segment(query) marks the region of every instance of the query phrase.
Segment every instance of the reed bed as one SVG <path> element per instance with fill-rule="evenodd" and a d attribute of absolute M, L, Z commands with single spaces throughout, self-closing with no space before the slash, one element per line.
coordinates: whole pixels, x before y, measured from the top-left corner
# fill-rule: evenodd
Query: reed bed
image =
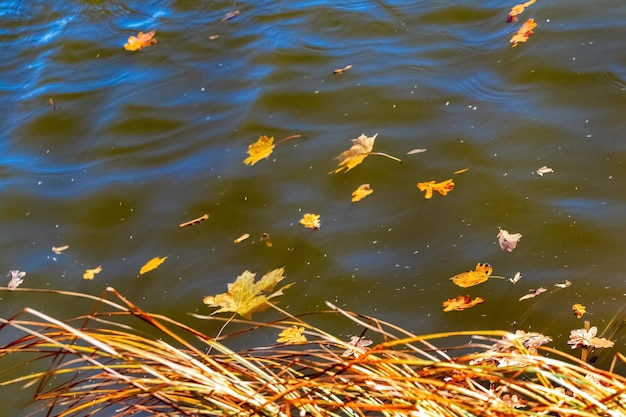
<path fill-rule="evenodd" d="M 213 337 L 170 318 L 146 312 L 109 287 L 104 297 L 58 291 L 47 291 L 65 297 L 95 300 L 95 305 L 90 313 L 67 320 L 58 320 L 29 307 L 9 319 L 0 319 L 0 336 L 10 328 L 20 330 L 20 335 L 0 347 L 1 360 L 20 358 L 10 369 L 14 376 L 17 365 L 29 370 L 18 377 L 0 377 L 2 386 L 24 385 L 34 390 L 35 414 L 54 416 L 136 415 L 165 416 L 324 416 L 451 416 L 626 416 L 626 378 L 607 370 L 599 369 L 566 353 L 543 346 L 550 339 L 537 333 L 493 331 L 472 331 L 417 335 L 381 320 L 345 311 L 331 305 L 328 311 L 322 313 L 346 320 L 351 329 L 359 328 L 361 333 L 347 341 L 310 324 L 312 316 L 295 317 L 269 303 L 280 315 L 279 319 L 266 323 L 209 316 L 200 318 L 225 321 L 225 334 Z M 295 327 L 302 328 L 306 342 L 269 344 L 236 351 L 227 346 L 234 337 L 243 333 L 260 335 L 275 334 Z M 369 338 L 378 342 L 367 345 Z"/>

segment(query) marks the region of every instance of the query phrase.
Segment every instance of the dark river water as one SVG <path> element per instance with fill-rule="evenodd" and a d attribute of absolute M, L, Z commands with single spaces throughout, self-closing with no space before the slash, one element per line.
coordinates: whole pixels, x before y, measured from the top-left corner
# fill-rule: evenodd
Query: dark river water
<path fill-rule="evenodd" d="M 587 306 L 585 318 L 602 330 L 619 312 L 626 298 L 624 239 L 626 232 L 626 5 L 623 0 L 567 1 L 539 0 L 510 24 L 506 16 L 516 1 L 325 1 L 33 0 L 0 2 L 0 268 L 26 271 L 23 287 L 55 289 L 99 294 L 110 285 L 146 310 L 167 314 L 212 333 L 218 326 L 192 318 L 189 313 L 208 314 L 213 310 L 202 304 L 204 295 L 220 293 L 244 270 L 262 273 L 284 265 L 288 282 L 296 282 L 278 301 L 293 314 L 326 309 L 325 301 L 390 321 L 417 333 L 475 329 L 534 330 L 553 336 L 553 346 L 565 349 L 569 330 L 583 326 L 570 310 L 575 302 Z M 65 298 L 16 291 L 0 293 L 0 316 L 7 318 L 28 306 L 61 318 L 88 312 Z M 328 174 L 339 165 L 335 157 L 350 147 L 352 138 L 377 135 L 374 150 L 402 158 L 402 164 L 373 154 L 347 173 Z M 471 288 L 458 288 L 448 279 L 480 262 L 490 263 L 496 276 L 523 275 L 517 284 L 497 278 Z M 280 138 L 302 135 L 278 144 L 269 158 L 250 166 L 243 164 L 249 145 L 263 135 Z M 33 390 L 0 389 L 3 416 L 17 416 Z M 463 312 L 443 312 L 442 301 L 461 294 L 484 298 L 486 302 Z M 426 200 L 416 183 L 454 179 L 454 191 Z M 129 36 L 155 29 L 158 43 L 135 53 L 123 49 Z M 501 251 L 496 238 L 498 227 L 524 235 L 514 252 Z M 538 24 L 528 41 L 512 48 L 510 37 L 530 17 Z M 305 213 L 320 214 L 321 229 L 309 230 L 298 223 Z M 375 192 L 358 203 L 351 203 L 351 192 L 366 182 Z M 158 269 L 138 277 L 140 267 L 154 257 L 168 257 Z M 208 213 L 209 219 L 194 227 L 179 228 L 179 224 Z M 347 336 L 361 330 L 329 324 L 328 330 Z M 517 300 L 539 286 L 548 290 L 532 300 Z M 85 269 L 103 267 L 92 281 L 82 280 Z M 535 172 L 543 165 L 554 170 L 541 176 Z M 246 232 L 250 238 L 236 245 L 232 241 Z M 261 240 L 262 233 L 270 234 L 271 248 Z M 50 247 L 70 245 L 58 255 Z M 553 286 L 569 279 L 568 289 Z M 616 347 L 625 347 L 622 334 Z M 426 152 L 406 155 L 415 148 Z"/>

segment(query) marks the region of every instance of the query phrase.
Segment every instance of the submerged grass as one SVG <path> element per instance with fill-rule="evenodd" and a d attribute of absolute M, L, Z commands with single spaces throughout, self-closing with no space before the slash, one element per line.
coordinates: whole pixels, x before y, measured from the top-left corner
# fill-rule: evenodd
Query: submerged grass
<path fill-rule="evenodd" d="M 597 368 L 564 352 L 541 346 L 551 339 L 537 333 L 493 331 L 472 331 L 417 335 L 378 319 L 345 311 L 329 304 L 330 310 L 319 314 L 336 315 L 362 328 L 362 334 L 351 341 L 345 341 L 305 321 L 303 316 L 297 318 L 269 303 L 281 315 L 281 319 L 265 323 L 205 316 L 199 318 L 237 323 L 237 332 L 214 337 L 166 317 L 144 311 L 109 287 L 106 292 L 115 300 L 83 294 L 45 290 L 31 290 L 96 301 L 96 305 L 89 314 L 61 321 L 30 308 L 8 319 L 0 319 L 0 332 L 13 328 L 24 333 L 0 347 L 0 356 L 4 359 L 20 357 L 24 372 L 17 378 L 1 378 L 0 386 L 23 384 L 35 387 L 34 402 L 40 405 L 36 411 L 50 416 L 137 415 L 170 416 L 401 416 L 517 416 L 540 415 L 573 416 L 626 416 L 626 377 Z M 226 345 L 234 335 L 262 333 L 268 330 L 276 334 L 294 326 L 303 327 L 307 342 L 293 344 L 277 343 L 236 351 Z M 366 346 L 366 337 L 381 341 Z M 41 367 L 32 373 L 33 363 Z M 619 353 L 615 360 L 625 360 Z"/>

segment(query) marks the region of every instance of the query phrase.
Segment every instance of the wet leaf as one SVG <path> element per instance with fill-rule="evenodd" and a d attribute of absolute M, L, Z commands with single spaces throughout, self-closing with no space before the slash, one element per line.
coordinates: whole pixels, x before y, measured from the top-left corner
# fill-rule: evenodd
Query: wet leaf
<path fill-rule="evenodd" d="M 254 143 L 249 146 L 247 151 L 250 156 L 243 161 L 247 165 L 253 165 L 262 159 L 267 159 L 271 154 L 275 146 L 273 142 L 275 137 L 260 136 L 258 140 Z"/>
<path fill-rule="evenodd" d="M 249 238 L 251 236 L 247 233 L 240 236 L 240 237 L 234 240 L 234 244 L 237 244 Z"/>
<path fill-rule="evenodd" d="M 375 190 L 371 189 L 370 184 L 363 184 L 357 188 L 352 194 L 352 202 L 357 202 L 369 195 Z"/>
<path fill-rule="evenodd" d="M 307 342 L 306 336 L 303 334 L 304 330 L 304 327 L 299 327 L 294 325 L 293 327 L 286 329 L 279 333 L 277 341 L 278 343 L 293 344 L 303 343 Z"/>
<path fill-rule="evenodd" d="M 53 245 L 52 250 L 52 252 L 59 255 L 64 251 L 69 248 L 69 245 L 64 245 L 66 246 L 54 247 Z"/>
<path fill-rule="evenodd" d="M 472 300 L 469 295 L 460 295 L 455 298 L 450 298 L 446 301 L 442 303 L 445 312 L 453 311 L 454 310 L 459 311 L 467 309 L 484 302 L 485 301 L 481 297 L 477 297 Z"/>
<path fill-rule="evenodd" d="M 566 280 L 562 283 L 558 283 L 554 285 L 555 287 L 562 288 L 566 288 L 570 286 L 571 286 L 571 282 L 568 280 Z"/>
<path fill-rule="evenodd" d="M 527 7 L 531 5 L 537 1 L 535 0 L 530 0 L 524 3 L 515 5 L 509 13 L 507 18 L 507 22 L 513 22 L 517 20 L 517 16 L 522 13 L 525 9 Z"/>
<path fill-rule="evenodd" d="M 522 26 L 513 36 L 510 40 L 510 43 L 513 43 L 512 47 L 516 47 L 518 43 L 526 42 L 529 38 L 532 33 L 533 35 L 533 30 L 537 25 L 533 19 L 529 19 L 529 20 L 525 22 Z"/>
<path fill-rule="evenodd" d="M 129 36 L 128 41 L 124 46 L 125 49 L 131 51 L 137 51 L 143 49 L 143 48 L 157 43 L 156 39 L 154 39 L 155 31 L 153 30 L 147 33 L 139 32 L 137 36 Z"/>
<path fill-rule="evenodd" d="M 450 179 L 445 181 L 437 183 L 434 180 L 429 182 L 422 182 L 417 184 L 418 189 L 421 191 L 425 191 L 425 199 L 431 199 L 434 191 L 438 192 L 440 195 L 445 196 L 449 192 L 453 190 L 455 184 L 452 179 Z"/>
<path fill-rule="evenodd" d="M 157 257 L 153 258 L 144 265 L 140 270 L 139 275 L 141 275 L 157 268 L 167 259 L 167 256 L 166 256 L 162 258 Z"/>
<path fill-rule="evenodd" d="M 406 153 L 405 155 L 411 155 L 425 152 L 428 150 L 423 148 L 417 148 L 419 149 L 414 149 Z"/>
<path fill-rule="evenodd" d="M 228 283 L 228 292 L 212 296 L 208 296 L 203 299 L 203 303 L 211 307 L 220 307 L 220 309 L 212 313 L 233 312 L 238 314 L 247 319 L 250 319 L 253 312 L 260 311 L 268 307 L 267 303 L 270 299 L 283 294 L 282 291 L 294 284 L 289 284 L 282 287 L 279 290 L 272 292 L 275 286 L 284 279 L 284 268 L 278 268 L 267 273 L 258 281 L 254 283 L 254 278 L 256 274 L 246 270 L 238 277 L 234 283 Z"/>
<path fill-rule="evenodd" d="M 579 303 L 572 305 L 572 310 L 574 314 L 577 318 L 581 318 L 586 312 L 586 307 L 581 304 L 577 304 Z"/>
<path fill-rule="evenodd" d="M 460 169 L 454 172 L 454 174 L 458 174 L 463 173 L 469 171 L 469 168 L 462 168 L 464 169 Z"/>
<path fill-rule="evenodd" d="M 387 157 L 396 161 L 401 162 L 401 160 L 397 158 L 387 154 L 379 152 L 373 152 L 373 148 L 377 135 L 376 133 L 373 137 L 368 137 L 363 134 L 358 137 L 359 138 L 352 139 L 352 147 L 335 158 L 339 160 L 339 168 L 329 173 L 336 173 L 345 169 L 347 173 L 351 169 L 363 162 L 364 159 L 369 155 L 378 155 Z"/>
<path fill-rule="evenodd" d="M 194 226 L 208 219 L 209 217 L 209 215 L 208 214 L 204 214 L 204 215 L 195 219 L 179 224 L 179 227 L 182 228 L 192 226 Z"/>
<path fill-rule="evenodd" d="M 300 221 L 300 222 L 304 227 L 309 228 L 314 230 L 318 230 L 320 227 L 320 215 L 312 214 L 308 213 L 303 215 L 303 217 Z"/>
<path fill-rule="evenodd" d="M 522 236 L 520 233 L 509 233 L 508 231 L 498 227 L 498 232 L 497 236 L 499 244 L 501 249 L 506 251 L 511 252 L 515 249 L 517 244 Z"/>
<path fill-rule="evenodd" d="M 239 9 L 226 14 L 220 21 L 221 22 L 227 21 L 232 19 L 239 15 L 240 13 Z"/>
<path fill-rule="evenodd" d="M 92 269 L 87 269 L 83 275 L 83 279 L 86 280 L 93 280 L 96 274 L 100 273 L 102 271 L 102 267 L 100 266 L 97 267 Z"/>
<path fill-rule="evenodd" d="M 11 278 L 10 282 L 8 283 L 7 287 L 9 290 L 13 290 L 23 283 L 23 279 L 22 279 L 26 274 L 27 273 L 22 271 L 16 270 L 9 270 L 8 274 L 7 276 Z"/>
<path fill-rule="evenodd" d="M 535 290 L 531 290 L 531 292 L 519 298 L 519 302 L 520 301 L 532 298 L 543 293 L 547 291 L 547 289 L 543 287 L 541 287 Z"/>
<path fill-rule="evenodd" d="M 351 340 L 349 343 L 350 347 L 342 353 L 342 357 L 348 357 L 353 356 L 357 357 L 361 355 L 361 350 L 373 343 L 373 341 L 357 336 L 351 336 Z"/>
<path fill-rule="evenodd" d="M 492 272 L 492 268 L 489 264 L 485 263 L 478 263 L 474 270 L 461 273 L 449 279 L 455 284 L 461 287 L 470 287 L 487 281 Z"/>
<path fill-rule="evenodd" d="M 268 233 L 263 233 L 260 240 L 264 242 L 268 247 L 272 247 L 272 243 L 270 239 L 270 237 Z"/>
<path fill-rule="evenodd" d="M 519 272 L 517 272 L 514 276 L 513 278 L 509 279 L 511 283 L 516 284 L 522 277 L 521 273 Z"/>
<path fill-rule="evenodd" d="M 572 349 L 575 349 L 579 347 L 609 348 L 614 346 L 614 342 L 611 341 L 604 338 L 600 338 L 596 337 L 597 331 L 597 327 L 593 326 L 588 330 L 583 329 L 585 328 L 572 330 L 570 333 L 569 339 L 567 343 L 570 344 Z"/>
<path fill-rule="evenodd" d="M 541 176 L 543 176 L 543 174 L 549 173 L 553 173 L 554 171 L 553 169 L 546 166 L 542 166 L 541 168 L 537 169 L 536 173 Z"/>
<path fill-rule="evenodd" d="M 352 65 L 346 65 L 346 66 L 342 68 L 336 69 L 333 72 L 333 74 L 341 74 L 348 70 L 352 68 Z"/>

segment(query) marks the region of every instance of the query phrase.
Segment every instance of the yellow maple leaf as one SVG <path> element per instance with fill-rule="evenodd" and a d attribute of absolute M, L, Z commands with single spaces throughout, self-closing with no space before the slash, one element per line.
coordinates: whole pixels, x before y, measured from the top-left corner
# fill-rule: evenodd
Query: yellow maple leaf
<path fill-rule="evenodd" d="M 521 28 L 516 32 L 510 40 L 510 43 L 513 43 L 512 47 L 516 47 L 518 43 L 525 42 L 529 39 L 530 36 L 533 32 L 533 30 L 537 25 L 534 20 L 531 18 L 523 24 Z"/>
<path fill-rule="evenodd" d="M 572 310 L 574 314 L 577 318 L 581 318 L 586 312 L 586 307 L 582 305 L 577 303 L 572 306 Z"/>
<path fill-rule="evenodd" d="M 137 36 L 130 36 L 127 43 L 124 46 L 125 49 L 131 51 L 135 51 L 143 49 L 143 48 L 157 43 L 156 38 L 154 40 L 155 30 L 145 33 L 139 32 Z"/>
<path fill-rule="evenodd" d="M 267 273 L 258 281 L 254 283 L 254 278 L 256 274 L 247 270 L 237 277 L 236 282 L 228 284 L 228 291 L 214 296 L 205 296 L 202 302 L 212 307 L 220 307 L 220 309 L 212 313 L 213 314 L 224 312 L 233 312 L 238 314 L 247 319 L 251 319 L 251 314 L 256 311 L 260 311 L 268 307 L 268 301 L 272 298 L 282 294 L 283 290 L 294 284 L 288 284 L 273 292 L 273 288 L 281 281 L 285 278 L 284 274 L 284 268 L 278 268 Z"/>
<path fill-rule="evenodd" d="M 442 305 L 444 308 L 444 312 L 447 312 L 455 310 L 459 311 L 467 309 L 484 302 L 485 301 L 481 297 L 477 297 L 472 300 L 468 295 L 460 295 L 455 298 L 450 298 L 442 303 Z"/>
<path fill-rule="evenodd" d="M 157 268 L 167 259 L 167 256 L 166 256 L 162 258 L 157 257 L 153 258 L 144 265 L 142 267 L 140 270 L 139 275 L 141 275 Z"/>
<path fill-rule="evenodd" d="M 306 336 L 303 334 L 304 330 L 304 327 L 299 327 L 294 325 L 293 327 L 283 330 L 278 336 L 277 342 L 279 343 L 292 344 L 303 343 L 307 342 Z"/>
<path fill-rule="evenodd" d="M 489 264 L 485 263 L 478 263 L 474 270 L 461 273 L 456 275 L 450 279 L 455 284 L 461 287 L 470 287 L 481 283 L 487 281 L 492 272 L 492 268 Z"/>
<path fill-rule="evenodd" d="M 363 184 L 357 188 L 352 194 L 352 202 L 357 202 L 369 195 L 374 191 L 370 186 L 370 184 Z"/>
<path fill-rule="evenodd" d="M 507 18 L 507 22 L 512 22 L 517 20 L 517 16 L 522 13 L 525 9 L 527 7 L 535 3 L 537 1 L 535 0 L 529 0 L 527 2 L 515 5 L 509 13 Z"/>
<path fill-rule="evenodd" d="M 314 230 L 318 230 L 320 227 L 320 215 L 306 213 L 300 221 L 300 225 L 301 224 L 305 227 L 310 228 Z"/>
<path fill-rule="evenodd" d="M 432 199 L 433 191 L 437 191 L 440 195 L 445 196 L 449 192 L 453 190 L 455 185 L 452 179 L 450 179 L 445 181 L 437 183 L 435 181 L 423 182 L 418 183 L 417 186 L 420 191 L 425 191 L 425 199 Z"/>
<path fill-rule="evenodd" d="M 363 162 L 364 159 L 369 155 L 375 155 L 384 156 L 397 161 L 401 163 L 401 160 L 397 158 L 387 154 L 379 152 L 373 152 L 373 147 L 378 133 L 371 137 L 367 137 L 365 134 L 361 134 L 358 138 L 352 139 L 353 144 L 350 149 L 343 152 L 334 159 L 339 159 L 339 167 L 329 173 L 336 173 L 341 171 L 344 169 L 348 171 Z"/>
<path fill-rule="evenodd" d="M 83 279 L 86 280 L 93 280 L 96 274 L 100 273 L 102 271 L 102 267 L 100 266 L 97 267 L 92 269 L 87 269 L 83 275 Z"/>
<path fill-rule="evenodd" d="M 249 146 L 247 151 L 250 156 L 243 161 L 247 165 L 253 165 L 262 159 L 267 159 L 271 154 L 275 146 L 273 143 L 275 137 L 260 136 L 258 140 L 254 143 Z"/>

